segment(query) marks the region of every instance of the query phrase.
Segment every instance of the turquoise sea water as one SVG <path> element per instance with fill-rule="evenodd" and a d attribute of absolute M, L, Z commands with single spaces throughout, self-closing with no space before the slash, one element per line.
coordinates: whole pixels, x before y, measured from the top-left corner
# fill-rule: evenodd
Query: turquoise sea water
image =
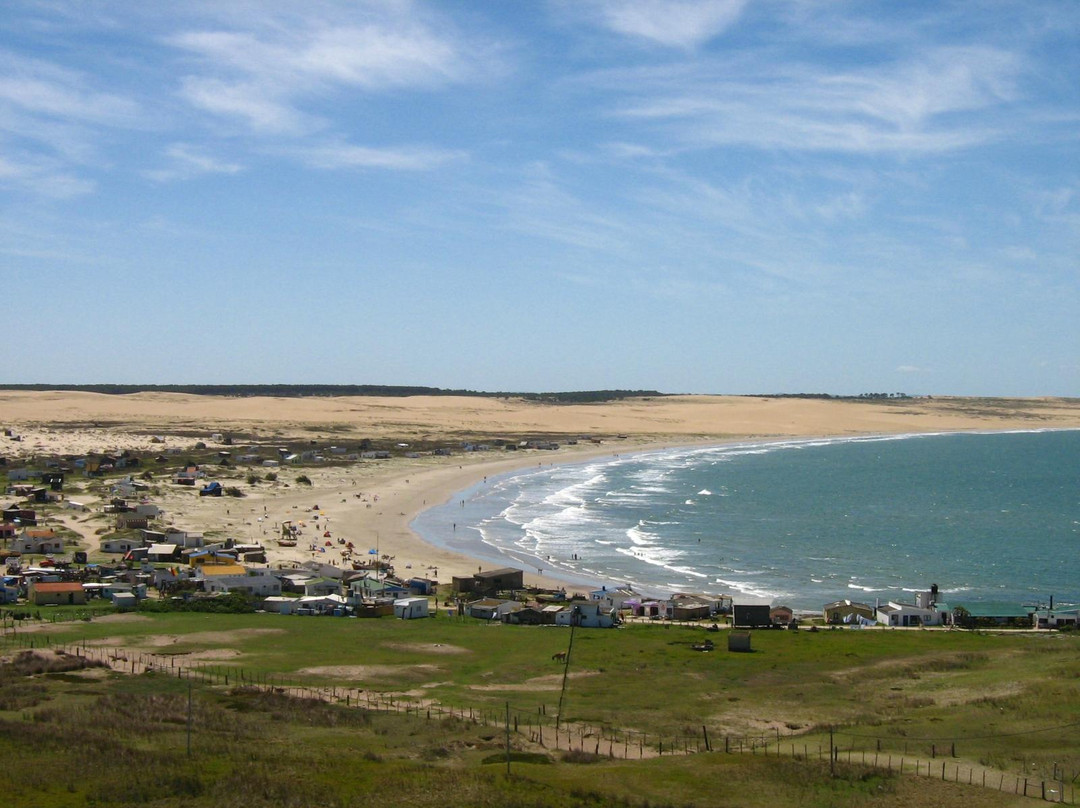
<path fill-rule="evenodd" d="M 544 467 L 492 478 L 421 514 L 412 525 L 426 540 L 505 566 L 516 566 L 578 584 L 627 584 L 654 596 L 676 592 L 745 593 L 806 610 L 843 597 L 866 601 L 895 599 L 936 582 L 947 601 L 1004 600 L 1027 604 L 1080 605 L 1080 430 L 998 433 L 969 433 L 761 442 L 607 457 L 583 463 Z"/>

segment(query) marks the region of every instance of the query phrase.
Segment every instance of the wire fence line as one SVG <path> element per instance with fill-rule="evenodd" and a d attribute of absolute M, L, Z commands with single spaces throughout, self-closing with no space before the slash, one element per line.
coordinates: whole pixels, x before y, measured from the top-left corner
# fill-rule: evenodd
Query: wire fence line
<path fill-rule="evenodd" d="M 781 758 L 798 762 L 861 765 L 904 775 L 921 776 L 990 789 L 1051 802 L 1076 805 L 1076 787 L 1080 772 L 1070 775 L 1055 763 L 1055 779 L 1028 777 L 957 759 L 955 741 L 938 748 L 937 740 L 926 749 L 898 751 L 881 746 L 895 740 L 842 731 L 835 736 L 849 741 L 845 748 L 832 737 L 828 743 L 811 743 L 806 736 L 780 730 L 756 735 L 712 734 L 704 724 L 699 732 L 665 734 L 563 721 L 547 713 L 547 705 L 526 709 L 507 704 L 501 708 L 446 705 L 428 700 L 352 687 L 298 684 L 281 677 L 233 666 L 178 660 L 175 655 L 150 653 L 76 643 L 53 643 L 49 637 L 28 633 L 4 635 L 2 644 L 30 650 L 46 649 L 106 665 L 113 670 L 134 675 L 149 672 L 219 686 L 248 688 L 267 693 L 436 720 L 453 719 L 512 732 L 535 746 L 554 751 L 586 753 L 602 757 L 628 760 L 716 752 Z M 1030 733 L 1075 727 L 1075 722 Z"/>

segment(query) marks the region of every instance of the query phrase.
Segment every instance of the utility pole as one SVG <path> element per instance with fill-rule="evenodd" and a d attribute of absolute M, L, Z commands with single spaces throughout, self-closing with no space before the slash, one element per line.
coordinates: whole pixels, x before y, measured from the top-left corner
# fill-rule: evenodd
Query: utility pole
<path fill-rule="evenodd" d="M 570 639 L 564 663 L 564 669 L 560 694 L 556 719 L 556 732 L 558 732 L 563 712 L 563 705 L 567 685 L 569 664 L 570 664 L 575 630 L 580 620 L 580 606 L 574 606 L 571 615 L 571 632 Z"/>

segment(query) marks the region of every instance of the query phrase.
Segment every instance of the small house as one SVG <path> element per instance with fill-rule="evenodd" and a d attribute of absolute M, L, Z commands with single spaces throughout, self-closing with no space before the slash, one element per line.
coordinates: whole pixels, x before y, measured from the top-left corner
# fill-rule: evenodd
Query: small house
<path fill-rule="evenodd" d="M 770 609 L 770 616 L 771 622 L 775 625 L 786 625 L 790 624 L 793 618 L 794 614 L 793 610 L 789 607 L 785 606 L 778 606 Z"/>
<path fill-rule="evenodd" d="M 617 623 L 615 609 L 591 602 L 589 603 L 573 603 L 561 609 L 556 615 L 555 625 L 574 625 L 584 628 L 611 628 Z"/>
<path fill-rule="evenodd" d="M 81 605 L 86 603 L 86 596 L 82 584 L 78 582 L 45 582 L 31 581 L 28 585 L 27 600 L 34 605 Z"/>
<path fill-rule="evenodd" d="M 875 620 L 875 611 L 873 607 L 867 604 L 855 602 L 845 599 L 826 604 L 823 608 L 823 616 L 826 622 L 834 625 L 838 624 L 856 622 L 861 618 L 868 620 Z"/>
<path fill-rule="evenodd" d="M 412 619 L 430 616 L 429 611 L 429 602 L 427 598 L 421 597 L 412 597 L 399 599 L 394 601 L 394 616 L 401 619 Z"/>
<path fill-rule="evenodd" d="M 61 553 L 65 550 L 63 540 L 56 535 L 55 531 L 50 528 L 25 528 L 12 545 L 12 549 L 24 554 L 44 554 Z"/>
<path fill-rule="evenodd" d="M 735 601 L 732 606 L 733 626 L 740 628 L 753 628 L 768 627 L 772 625 L 770 614 L 770 605 L 766 603 L 743 602 Z"/>

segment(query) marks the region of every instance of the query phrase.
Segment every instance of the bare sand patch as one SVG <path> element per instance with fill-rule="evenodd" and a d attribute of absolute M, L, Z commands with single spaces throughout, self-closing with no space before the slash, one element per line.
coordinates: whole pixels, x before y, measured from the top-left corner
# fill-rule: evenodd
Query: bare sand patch
<path fill-rule="evenodd" d="M 471 653 L 470 649 L 450 644 L 440 643 L 384 643 L 382 647 L 405 651 L 438 654 L 450 654 L 448 655 Z"/>
<path fill-rule="evenodd" d="M 479 691 L 558 691 L 561 687 L 563 674 L 552 674 L 532 678 L 520 683 L 513 683 L 482 685 L 467 685 L 468 689 Z M 568 678 L 577 679 L 599 675 L 600 671 L 577 671 L 569 673 Z"/>
<path fill-rule="evenodd" d="M 299 670 L 297 673 L 343 679 L 354 679 L 377 678 L 400 676 L 404 673 L 415 672 L 437 672 L 442 670 L 439 666 L 428 664 L 416 665 L 347 665 L 310 667 Z"/>

